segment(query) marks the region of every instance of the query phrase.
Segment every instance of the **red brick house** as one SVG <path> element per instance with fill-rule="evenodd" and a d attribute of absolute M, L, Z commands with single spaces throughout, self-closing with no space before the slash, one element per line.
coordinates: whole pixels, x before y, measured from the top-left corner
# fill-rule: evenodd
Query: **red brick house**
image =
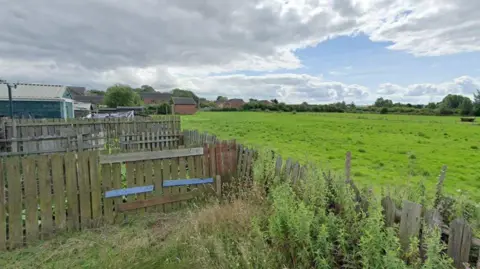
<path fill-rule="evenodd" d="M 227 101 L 223 104 L 224 109 L 225 108 L 234 108 L 238 109 L 242 108 L 245 103 L 242 99 L 231 99 Z"/>
<path fill-rule="evenodd" d="M 140 93 L 140 96 L 143 101 L 144 104 L 158 104 L 169 103 L 172 96 L 170 93 L 152 92 L 142 92 L 144 93 Z"/>
<path fill-rule="evenodd" d="M 197 104 L 193 98 L 189 97 L 172 97 L 172 100 L 175 114 L 186 115 L 192 115 L 196 113 L 197 111 Z"/>

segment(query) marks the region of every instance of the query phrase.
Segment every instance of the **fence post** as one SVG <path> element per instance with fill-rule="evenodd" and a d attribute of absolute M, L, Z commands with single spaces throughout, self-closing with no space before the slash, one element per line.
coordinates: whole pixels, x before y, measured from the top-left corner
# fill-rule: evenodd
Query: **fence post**
<path fill-rule="evenodd" d="M 345 165 L 345 173 L 346 181 L 348 184 L 351 180 L 351 153 L 349 150 L 346 154 Z"/>
<path fill-rule="evenodd" d="M 408 201 L 404 201 L 401 215 L 400 226 L 400 241 L 403 252 L 407 252 L 410 244 L 410 238 L 414 236 L 418 236 L 420 231 L 421 221 L 422 205 Z"/>
<path fill-rule="evenodd" d="M 12 118 L 12 138 L 14 139 L 12 143 L 11 150 L 11 152 L 17 152 L 18 150 L 18 142 L 15 140 L 18 138 L 17 135 L 18 134 L 17 131 L 16 120 Z"/>
<path fill-rule="evenodd" d="M 383 198 L 381 202 L 384 210 L 385 220 L 385 225 L 388 227 L 394 226 L 393 225 L 395 221 L 396 208 L 394 203 L 392 199 L 388 196 L 384 198 Z"/>
<path fill-rule="evenodd" d="M 459 218 L 454 220 L 450 223 L 450 227 L 448 243 L 448 247 L 447 254 L 453 258 L 455 267 L 458 268 L 464 268 L 462 263 L 468 262 L 472 239 L 472 230 L 470 226 L 466 222 L 464 219 Z"/>

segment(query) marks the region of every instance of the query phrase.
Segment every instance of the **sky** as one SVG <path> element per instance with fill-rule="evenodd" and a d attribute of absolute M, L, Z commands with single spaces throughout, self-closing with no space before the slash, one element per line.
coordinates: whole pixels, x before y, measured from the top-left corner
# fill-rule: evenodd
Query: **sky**
<path fill-rule="evenodd" d="M 177 88 L 192 90 L 200 96 L 213 99 L 219 95 L 235 98 L 277 99 L 287 103 L 328 103 L 342 101 L 368 105 L 380 96 L 398 102 L 421 103 L 439 101 L 447 94 L 461 94 L 471 97 L 480 86 L 480 15 L 480 1 L 474 0 L 177 0 L 91 0 L 75 1 L 53 0 L 0 0 L 0 78 L 12 82 L 21 82 L 72 85 L 103 90 L 116 83 L 128 84 L 135 88 L 147 83 L 160 92 Z"/>

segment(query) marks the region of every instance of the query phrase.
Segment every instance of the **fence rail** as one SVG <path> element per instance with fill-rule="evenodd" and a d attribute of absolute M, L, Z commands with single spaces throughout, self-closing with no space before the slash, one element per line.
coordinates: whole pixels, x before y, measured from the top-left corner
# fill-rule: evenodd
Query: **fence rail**
<path fill-rule="evenodd" d="M 138 147 L 130 146 L 131 149 L 137 148 L 141 149 L 157 145 L 155 148 L 163 149 L 168 147 L 173 148 L 178 147 L 180 138 L 178 136 L 181 130 L 180 119 L 178 116 L 164 116 L 153 119 L 74 119 L 66 121 L 57 120 L 24 120 L 26 119 L 3 120 L 0 125 L 0 156 L 22 155 L 59 152 L 77 151 L 91 149 L 97 149 L 102 147 L 111 148 L 119 148 L 126 149 L 127 145 L 125 139 L 132 140 L 141 141 L 142 135 L 146 135 L 153 140 L 152 143 L 137 143 Z M 141 136 L 137 140 L 136 136 Z M 133 142 L 128 145 L 134 145 Z"/>

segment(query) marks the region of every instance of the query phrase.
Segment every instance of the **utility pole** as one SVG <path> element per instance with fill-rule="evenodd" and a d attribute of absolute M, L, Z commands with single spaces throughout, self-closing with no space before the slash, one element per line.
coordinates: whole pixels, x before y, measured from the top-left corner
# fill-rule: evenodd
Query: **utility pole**
<path fill-rule="evenodd" d="M 1 82 L 6 84 L 8 89 L 9 107 L 9 115 L 12 120 L 14 116 L 13 104 L 12 95 L 12 87 L 15 88 L 16 88 L 17 85 L 16 84 L 8 83 L 8 82 L 4 80 L 5 81 L 0 81 Z"/>

